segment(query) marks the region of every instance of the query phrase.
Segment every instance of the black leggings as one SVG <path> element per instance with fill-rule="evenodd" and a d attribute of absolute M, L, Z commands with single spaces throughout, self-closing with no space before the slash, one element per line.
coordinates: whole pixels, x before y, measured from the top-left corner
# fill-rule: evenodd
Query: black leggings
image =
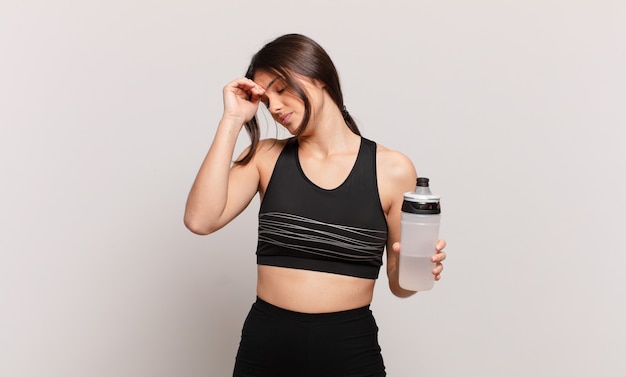
<path fill-rule="evenodd" d="M 244 323 L 241 340 L 233 373 L 233 377 L 385 377 L 386 373 L 377 336 L 379 330 L 368 306 L 340 312 L 317 314 L 301 313 L 282 309 L 257 298 Z"/>

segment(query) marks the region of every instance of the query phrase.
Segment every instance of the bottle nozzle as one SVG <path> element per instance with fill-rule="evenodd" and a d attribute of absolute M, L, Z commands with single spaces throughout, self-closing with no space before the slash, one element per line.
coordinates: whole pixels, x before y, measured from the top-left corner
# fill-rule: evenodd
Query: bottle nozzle
<path fill-rule="evenodd" d="M 415 191 L 405 193 L 402 209 L 403 212 L 418 214 L 440 214 L 440 200 L 438 195 L 433 195 L 429 186 L 429 178 L 423 177 L 417 178 Z"/>

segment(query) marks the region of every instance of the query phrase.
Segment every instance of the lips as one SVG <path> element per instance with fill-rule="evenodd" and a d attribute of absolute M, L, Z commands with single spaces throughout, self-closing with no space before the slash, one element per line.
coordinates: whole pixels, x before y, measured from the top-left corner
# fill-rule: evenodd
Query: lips
<path fill-rule="evenodd" d="M 280 116 L 280 123 L 284 125 L 284 124 L 288 123 L 292 116 L 292 113 L 290 113 Z"/>

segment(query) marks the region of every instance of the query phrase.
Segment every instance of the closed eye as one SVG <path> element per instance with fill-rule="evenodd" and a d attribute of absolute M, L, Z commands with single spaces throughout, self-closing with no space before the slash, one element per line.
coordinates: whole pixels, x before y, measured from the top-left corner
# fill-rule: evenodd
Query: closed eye
<path fill-rule="evenodd" d="M 269 99 L 267 95 L 263 95 L 261 98 L 261 102 L 269 109 L 270 105 L 270 103 Z M 277 94 L 282 94 L 287 90 L 288 86 L 289 85 L 283 85 L 282 87 L 274 89 Z"/>

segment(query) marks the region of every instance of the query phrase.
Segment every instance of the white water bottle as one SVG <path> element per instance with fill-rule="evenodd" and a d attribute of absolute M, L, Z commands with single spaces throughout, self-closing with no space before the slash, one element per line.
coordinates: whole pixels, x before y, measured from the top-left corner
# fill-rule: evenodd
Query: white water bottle
<path fill-rule="evenodd" d="M 399 259 L 399 283 L 402 288 L 414 291 L 421 291 L 433 289 L 434 283 L 434 276 L 431 271 L 436 265 L 430 260 L 436 252 L 436 244 L 438 240 L 441 213 L 439 196 L 432 194 L 429 185 L 429 179 L 421 176 L 417 181 L 415 192 L 405 192 L 401 218 L 401 247 Z"/>

